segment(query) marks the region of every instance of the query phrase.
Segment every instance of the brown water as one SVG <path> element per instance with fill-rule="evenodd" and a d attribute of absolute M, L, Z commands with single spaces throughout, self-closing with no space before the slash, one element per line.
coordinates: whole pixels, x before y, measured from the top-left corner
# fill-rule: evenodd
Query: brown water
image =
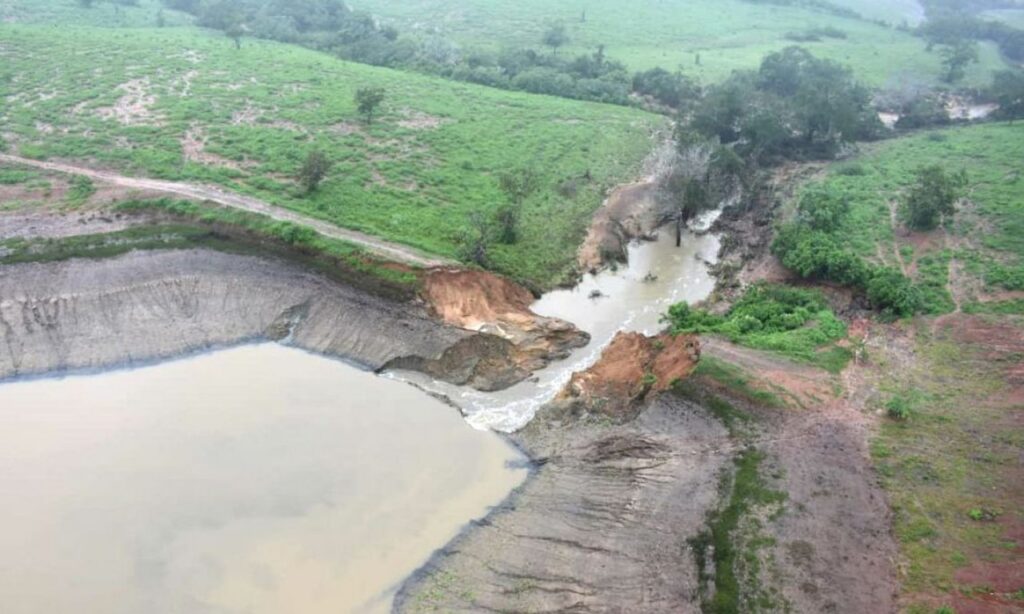
<path fill-rule="evenodd" d="M 136 370 L 0 385 L 0 610 L 6 614 L 49 613 L 153 614 L 387 612 L 397 585 L 473 518 L 481 517 L 525 478 L 521 455 L 494 434 L 474 430 L 453 410 L 408 385 L 368 374 L 346 365 L 275 344 L 239 348 Z"/>

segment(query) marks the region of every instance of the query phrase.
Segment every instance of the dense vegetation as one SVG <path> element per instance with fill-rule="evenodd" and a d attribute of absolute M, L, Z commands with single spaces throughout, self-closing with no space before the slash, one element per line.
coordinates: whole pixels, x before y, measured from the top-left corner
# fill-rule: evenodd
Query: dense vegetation
<path fill-rule="evenodd" d="M 671 307 L 665 319 L 674 334 L 689 333 L 710 333 L 722 335 L 735 343 L 758 349 L 774 351 L 798 360 L 812 363 L 832 372 L 841 372 L 852 356 L 848 349 L 834 345 L 847 337 L 847 327 L 831 311 L 821 294 L 817 291 L 763 283 L 752 285 L 725 315 L 718 315 L 680 303 Z"/>
<path fill-rule="evenodd" d="M 722 84 L 712 87 L 694 111 L 688 126 L 684 126 L 680 141 L 685 144 L 691 139 L 685 132 L 692 131 L 732 147 L 739 155 L 760 164 L 795 158 L 834 156 L 844 143 L 874 138 L 881 134 L 883 127 L 870 105 L 870 91 L 855 80 L 850 70 L 832 61 L 819 59 L 801 47 L 789 47 L 765 58 L 757 72 L 737 72 Z"/>
<path fill-rule="evenodd" d="M 897 24 L 907 19 L 916 23 L 920 8 L 905 0 L 842 0 L 825 2 L 714 0 L 694 0 L 682 3 L 647 0 L 620 2 L 609 0 L 561 3 L 539 0 L 505 3 L 488 0 L 352 0 L 354 7 L 372 12 L 410 36 L 424 40 L 449 41 L 466 58 L 481 52 L 499 55 L 504 49 L 543 48 L 542 37 L 554 22 L 564 24 L 569 40 L 559 55 L 591 55 L 599 46 L 633 72 L 661 67 L 672 73 L 679 69 L 703 85 L 719 82 L 736 70 L 756 69 L 763 57 L 794 43 L 787 35 L 829 30 L 842 32 L 845 36 L 819 36 L 804 43 L 818 56 L 850 65 L 858 79 L 873 86 L 883 86 L 905 74 L 916 74 L 929 83 L 938 83 L 943 69 L 938 54 L 927 52 L 922 41 L 911 33 L 855 17 L 855 13 Z M 980 48 L 980 63 L 969 66 L 965 84 L 983 87 L 993 71 L 1005 66 L 993 45 L 987 43 Z M 888 61 L 898 56 L 899 64 Z"/>
<path fill-rule="evenodd" d="M 6 61 L 0 65 L 0 94 L 8 103 L 2 108 L 3 144 L 10 152 L 38 158 L 57 157 L 82 161 L 145 176 L 219 184 L 336 223 L 454 258 L 463 253 L 464 240 L 477 229 L 469 214 L 480 213 L 490 225 L 507 200 L 499 181 L 501 173 L 521 166 L 537 170 L 540 187 L 523 202 L 518 218 L 519 240 L 513 244 L 492 242 L 487 258 L 494 269 L 543 288 L 559 282 L 572 267 L 588 221 L 608 187 L 632 178 L 652 146 L 651 133 L 667 125 L 660 117 L 625 108 L 507 92 L 344 62 L 303 48 L 254 40 L 237 50 L 226 37 L 182 29 L 115 30 L 34 27 L 2 25 Z M 321 151 L 332 164 L 313 192 L 300 185 L 300 172 L 311 151 Z M 358 112 L 355 94 L 360 88 L 382 88 L 387 92 L 370 125 Z"/>

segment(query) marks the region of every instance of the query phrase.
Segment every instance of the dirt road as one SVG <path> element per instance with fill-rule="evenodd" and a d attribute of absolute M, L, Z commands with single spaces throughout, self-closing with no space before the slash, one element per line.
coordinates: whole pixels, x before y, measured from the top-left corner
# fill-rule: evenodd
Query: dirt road
<path fill-rule="evenodd" d="M 393 243 L 356 231 L 341 228 L 329 223 L 282 208 L 252 197 L 235 193 L 213 186 L 126 176 L 62 163 L 34 160 L 0 153 L 0 163 L 18 164 L 55 172 L 84 176 L 97 181 L 132 189 L 160 192 L 196 200 L 206 200 L 228 207 L 265 215 L 279 221 L 290 222 L 307 226 L 328 237 L 350 242 L 384 258 L 416 266 L 435 267 L 457 265 L 455 261 L 429 255 L 410 247 Z"/>

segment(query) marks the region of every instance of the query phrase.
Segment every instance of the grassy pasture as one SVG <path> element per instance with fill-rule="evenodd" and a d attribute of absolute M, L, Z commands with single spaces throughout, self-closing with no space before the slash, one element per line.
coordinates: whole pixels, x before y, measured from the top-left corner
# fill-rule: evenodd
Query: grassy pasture
<path fill-rule="evenodd" d="M 832 165 L 824 183 L 851 199 L 851 220 L 843 234 L 858 253 L 876 263 L 904 269 L 910 276 L 923 285 L 931 313 L 946 313 L 956 308 L 950 287 L 962 296 L 963 308 L 980 299 L 994 299 L 1007 291 L 1024 291 L 1024 184 L 1021 163 L 1024 158 L 1024 124 L 993 123 L 925 132 L 866 146 L 857 158 Z M 904 198 L 918 168 L 939 163 L 951 172 L 966 170 L 970 180 L 969 197 L 947 227 L 928 233 L 906 233 L 892 215 Z"/>
<path fill-rule="evenodd" d="M 180 12 L 164 9 L 159 0 L 138 0 L 138 6 L 124 6 L 108 0 L 95 0 L 93 6 L 89 8 L 83 7 L 78 0 L 0 0 L 0 23 L 17 24 L 72 24 L 80 26 L 85 25 L 99 27 L 153 27 L 157 25 L 161 14 L 165 25 L 170 26 L 188 25 L 192 21 L 191 16 Z"/>
<path fill-rule="evenodd" d="M 627 64 L 633 71 L 659 66 L 671 70 L 681 67 L 684 72 L 706 83 L 722 80 L 734 70 L 756 68 L 765 55 L 795 43 L 785 38 L 788 33 L 830 26 L 846 32 L 846 39 L 828 38 L 803 44 L 816 55 L 849 64 L 863 81 L 879 87 L 907 72 L 935 81 L 941 72 L 939 55 L 926 52 L 924 41 L 903 32 L 864 21 L 793 7 L 753 4 L 735 0 L 700 0 L 574 1 L 555 3 L 544 0 L 523 0 L 514 4 L 484 0 L 353 0 L 352 6 L 370 11 L 406 31 L 449 38 L 471 49 L 499 50 L 502 46 L 539 47 L 543 32 L 554 22 L 565 23 L 571 42 L 560 54 L 591 52 L 600 44 L 606 45 L 608 55 Z M 994 45 L 982 45 L 980 63 L 972 66 L 965 82 L 969 85 L 988 84 L 992 71 L 1004 66 Z M 844 3 L 855 10 L 865 4 L 864 13 L 878 15 L 870 6 L 885 6 L 884 15 L 903 12 L 887 3 L 851 0 Z M 581 21 L 586 9 L 586 22 Z"/>
<path fill-rule="evenodd" d="M 228 38 L 188 28 L 138 29 L 55 28 L 9 25 L 0 27 L 0 96 L 7 101 L 0 114 L 0 139 L 8 151 L 30 157 L 68 159 L 138 175 L 220 184 L 329 221 L 448 256 L 456 256 L 471 211 L 492 212 L 505 201 L 496 176 L 510 169 L 527 166 L 541 173 L 543 188 L 526 203 L 518 245 L 495 245 L 490 252 L 495 269 L 545 287 L 561 280 L 571 265 L 591 214 L 609 186 L 633 177 L 652 144 L 652 135 L 667 125 L 663 118 L 631 109 L 502 91 L 345 62 L 303 48 L 247 39 L 239 51 Z M 307 153 L 316 147 L 326 152 L 335 165 L 320 189 L 310 196 L 299 195 L 294 178 Z M 388 98 L 371 126 L 358 116 L 352 95 L 360 87 L 384 87 Z"/>

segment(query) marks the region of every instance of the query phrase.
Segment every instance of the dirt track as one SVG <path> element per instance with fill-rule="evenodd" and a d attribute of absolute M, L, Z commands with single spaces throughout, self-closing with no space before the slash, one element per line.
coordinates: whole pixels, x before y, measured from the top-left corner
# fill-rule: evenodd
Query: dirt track
<path fill-rule="evenodd" d="M 94 180 L 133 189 L 170 194 L 196 200 L 206 200 L 228 207 L 265 215 L 279 221 L 286 221 L 310 227 L 325 236 L 350 242 L 387 259 L 422 267 L 440 267 L 458 264 L 453 261 L 425 254 L 413 248 L 385 241 L 360 232 L 341 228 L 326 222 L 285 209 L 255 198 L 234 193 L 212 186 L 124 176 L 114 173 L 61 163 L 34 160 L 0 153 L 0 162 L 24 165 L 44 170 L 84 176 Z"/>

